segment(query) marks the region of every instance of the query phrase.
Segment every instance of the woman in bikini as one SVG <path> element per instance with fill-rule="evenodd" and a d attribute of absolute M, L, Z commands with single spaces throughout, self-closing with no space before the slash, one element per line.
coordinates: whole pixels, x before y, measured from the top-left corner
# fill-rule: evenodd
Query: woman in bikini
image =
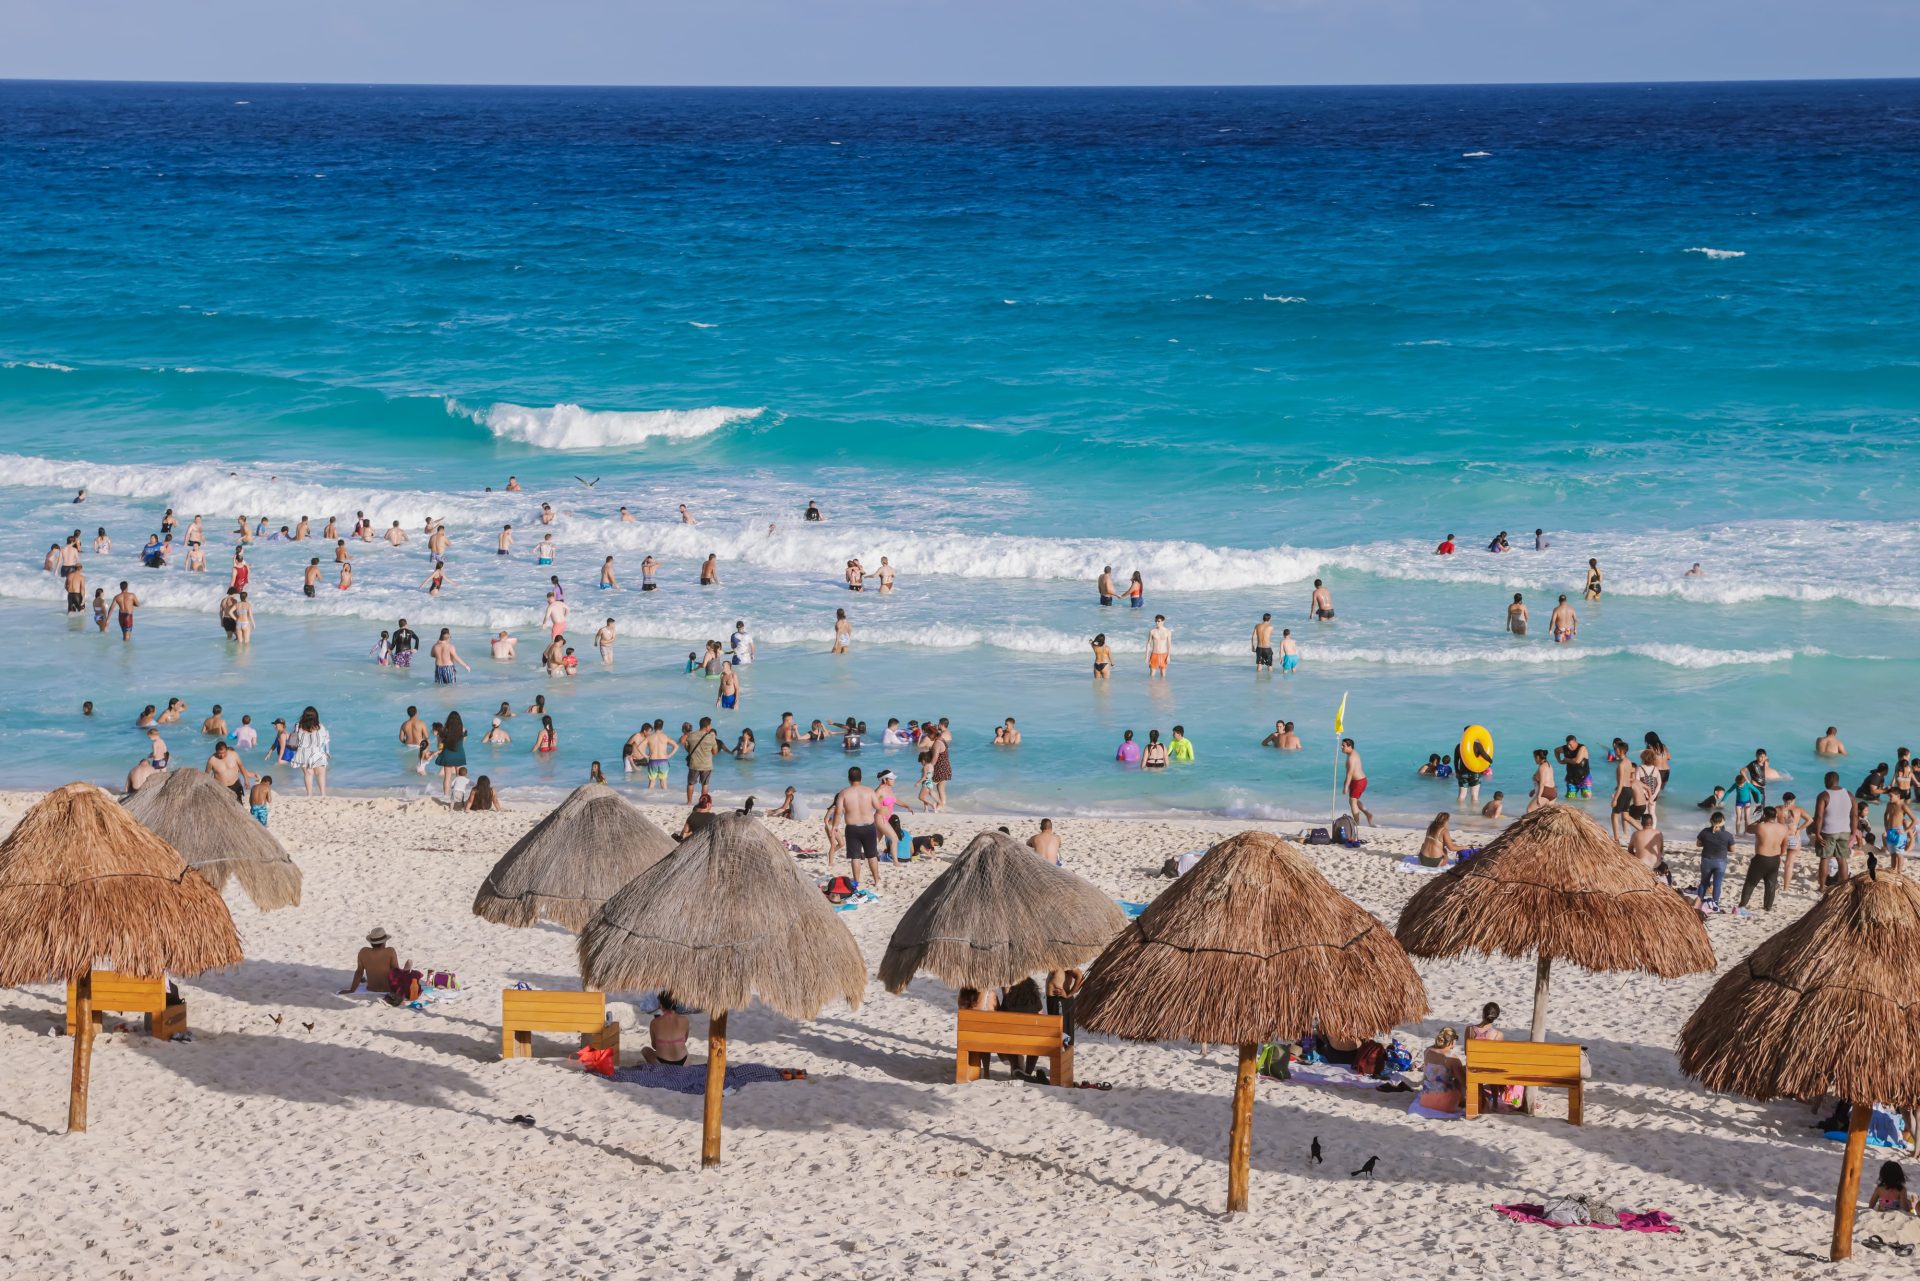
<path fill-rule="evenodd" d="M 649 1023 L 650 1045 L 642 1050 L 643 1059 L 649 1064 L 678 1066 L 686 1062 L 689 1021 L 678 1008 L 671 993 L 664 990 L 658 994 L 659 1009 Z"/>
<path fill-rule="evenodd" d="M 1090 643 L 1093 653 L 1093 672 L 1095 680 L 1111 680 L 1112 653 L 1103 632 L 1093 637 Z"/>

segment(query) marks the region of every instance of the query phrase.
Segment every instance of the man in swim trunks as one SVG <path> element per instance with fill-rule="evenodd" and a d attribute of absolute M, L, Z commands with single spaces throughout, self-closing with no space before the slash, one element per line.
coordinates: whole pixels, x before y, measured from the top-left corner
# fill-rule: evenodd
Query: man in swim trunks
<path fill-rule="evenodd" d="M 1158 677 L 1164 680 L 1170 659 L 1172 634 L 1166 623 L 1164 615 L 1156 615 L 1153 628 L 1148 632 L 1148 662 L 1150 678 Z"/>
<path fill-rule="evenodd" d="M 1290 628 L 1282 628 L 1280 650 L 1281 658 L 1280 669 L 1283 674 L 1288 674 L 1297 669 L 1300 659 L 1298 644 L 1292 636 Z"/>
<path fill-rule="evenodd" d="M 880 887 L 878 819 L 879 798 L 876 792 L 862 782 L 862 770 L 856 765 L 847 771 L 848 785 L 835 795 L 825 817 L 829 826 L 837 819 L 844 824 L 846 847 L 852 873 L 856 880 L 860 880 L 862 860 L 868 864 L 873 889 Z M 829 871 L 831 871 L 831 851 L 829 851 Z"/>
<path fill-rule="evenodd" d="M 501 533 L 497 536 L 496 556 L 510 556 L 513 539 L 512 524 L 504 524 Z"/>
<path fill-rule="evenodd" d="M 1556 643 L 1567 643 L 1572 641 L 1577 633 L 1578 623 L 1577 617 L 1565 594 L 1558 596 L 1558 604 L 1550 616 L 1550 630 Z"/>
<path fill-rule="evenodd" d="M 640 588 L 644 592 L 656 591 L 657 585 L 654 578 L 660 563 L 649 553 L 643 560 L 641 564 L 642 583 Z"/>
<path fill-rule="evenodd" d="M 398 740 L 402 745 L 416 747 L 427 742 L 429 737 L 428 725 L 418 715 L 417 706 L 409 705 L 406 710 L 407 718 L 398 730 Z"/>
<path fill-rule="evenodd" d="M 1274 664 L 1272 641 L 1273 626 L 1271 613 L 1263 613 L 1262 620 L 1254 627 L 1252 635 L 1252 645 L 1256 666 L 1256 673 L 1264 671 L 1271 674 Z"/>
<path fill-rule="evenodd" d="M 435 664 L 434 683 L 452 685 L 455 681 L 455 665 L 471 673 L 471 668 L 459 655 L 450 638 L 450 629 L 442 628 L 438 639 L 432 648 L 431 654 Z"/>
<path fill-rule="evenodd" d="M 710 553 L 701 567 L 699 582 L 701 586 L 718 586 L 720 582 L 717 570 L 717 553 Z"/>
<path fill-rule="evenodd" d="M 1849 753 L 1837 733 L 1837 726 L 1828 726 L 1824 734 L 1817 739 L 1814 750 L 1819 756 L 1845 756 Z"/>
<path fill-rule="evenodd" d="M 1310 618 L 1316 621 L 1332 621 L 1335 616 L 1330 593 L 1321 579 L 1315 578 L 1314 588 L 1310 598 Z"/>
<path fill-rule="evenodd" d="M 508 630 L 503 629 L 490 642 L 490 651 L 493 658 L 498 661 L 513 661 L 517 655 L 517 638 L 513 637 Z"/>
<path fill-rule="evenodd" d="M 1369 826 L 1374 824 L 1373 814 L 1363 805 L 1362 798 L 1369 784 L 1360 754 L 1352 738 L 1342 738 L 1341 750 L 1345 758 L 1344 786 L 1349 802 L 1349 812 L 1356 819 L 1363 817 Z"/>
<path fill-rule="evenodd" d="M 1452 556 L 1456 553 L 1455 534 L 1449 533 L 1435 549 L 1435 555 Z"/>
<path fill-rule="evenodd" d="M 1467 740 L 1467 732 L 1472 726 L 1465 726 L 1453 756 L 1457 764 L 1455 773 L 1457 792 L 1456 808 L 1462 809 L 1479 804 L 1479 787 L 1484 775 L 1468 766 L 1468 758 L 1479 759 L 1478 745 L 1470 745 Z"/>
<path fill-rule="evenodd" d="M 647 760 L 647 781 L 645 790 L 651 792 L 657 786 L 664 793 L 667 789 L 671 761 L 676 749 L 675 741 L 664 732 L 664 720 L 657 718 L 645 732 L 644 748 Z"/>
<path fill-rule="evenodd" d="M 414 652 L 420 647 L 419 636 L 408 627 L 406 619 L 400 618 L 392 637 L 391 665 L 403 669 L 409 669 Z"/>
<path fill-rule="evenodd" d="M 1554 750 L 1555 759 L 1565 768 L 1565 790 L 1569 797 L 1591 795 L 1591 773 L 1588 749 L 1574 735 L 1568 734 L 1563 745 Z"/>
<path fill-rule="evenodd" d="M 310 599 L 315 597 L 321 570 L 319 558 L 313 557 L 303 572 L 303 595 Z"/>
<path fill-rule="evenodd" d="M 1115 598 L 1118 594 L 1112 577 L 1113 571 L 1111 565 L 1104 567 L 1097 583 L 1097 590 L 1100 606 L 1112 606 L 1115 602 Z"/>
<path fill-rule="evenodd" d="M 120 591 L 112 598 L 111 607 L 116 614 L 123 641 L 129 640 L 134 624 L 134 612 L 140 604 L 137 595 L 131 592 L 127 581 L 123 580 L 119 584 Z"/>
<path fill-rule="evenodd" d="M 224 740 L 216 743 L 212 754 L 206 762 L 205 771 L 224 787 L 233 792 L 237 801 L 244 803 L 246 795 L 246 783 L 256 778 L 255 774 L 244 766 L 238 753 L 231 750 Z"/>
<path fill-rule="evenodd" d="M 1517 636 L 1523 636 L 1527 633 L 1529 617 L 1522 593 L 1516 592 L 1506 612 L 1506 631 Z"/>

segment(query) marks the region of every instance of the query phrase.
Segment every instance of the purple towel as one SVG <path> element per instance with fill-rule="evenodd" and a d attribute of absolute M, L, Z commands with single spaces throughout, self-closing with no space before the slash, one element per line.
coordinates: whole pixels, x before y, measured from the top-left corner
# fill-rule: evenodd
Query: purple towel
<path fill-rule="evenodd" d="M 1565 1226 L 1584 1226 L 1644 1233 L 1679 1233 L 1683 1230 L 1674 1224 L 1670 1215 L 1661 1211 L 1634 1212 L 1622 1211 L 1617 1213 L 1618 1224 L 1561 1225 L 1549 1222 L 1544 1216 L 1544 1206 L 1538 1204 L 1520 1203 L 1509 1205 L 1494 1205 L 1496 1211 L 1517 1222 L 1542 1225 L 1557 1228 Z"/>

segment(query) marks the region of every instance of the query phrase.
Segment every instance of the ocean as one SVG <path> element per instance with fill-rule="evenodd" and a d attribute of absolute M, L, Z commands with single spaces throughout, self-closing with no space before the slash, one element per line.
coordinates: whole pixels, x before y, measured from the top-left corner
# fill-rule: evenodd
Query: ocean
<path fill-rule="evenodd" d="M 875 747 L 886 718 L 952 720 L 956 806 L 977 811 L 1324 818 L 1332 802 L 1335 707 L 1366 755 L 1379 812 L 1422 820 L 1453 797 L 1415 769 L 1477 722 L 1496 739 L 1495 786 L 1522 807 L 1533 747 L 1663 735 L 1682 811 L 1764 745 L 1804 793 L 1818 790 L 1814 736 L 1836 723 L 1855 753 L 1845 781 L 1912 739 L 1905 697 L 1920 676 L 1920 538 L 1911 470 L 1920 433 L 1920 81 L 1722 85 L 966 91 L 426 88 L 0 83 L 0 645 L 15 654 L 0 697 L 0 784 L 115 783 L 140 754 L 140 706 L 185 698 L 175 753 L 199 761 L 198 720 L 214 702 L 261 725 L 313 704 L 334 732 L 334 786 L 373 792 L 425 787 L 394 735 L 409 703 L 483 727 L 492 708 L 548 696 L 562 747 L 536 760 L 531 718 L 511 719 L 512 746 L 469 751 L 511 801 L 574 785 L 646 718 L 754 729 L 763 755 L 718 768 L 722 801 L 795 787 L 817 807 L 851 762 L 836 742 L 773 758 L 778 714 L 870 723 L 857 764 L 915 775 L 910 751 Z M 354 544 L 356 586 L 335 591 L 329 547 L 262 542 L 252 549 L 256 644 L 236 654 L 214 620 L 238 513 L 278 526 L 360 512 L 414 535 L 406 548 Z M 63 616 L 48 545 L 105 526 L 114 550 L 86 560 L 89 588 L 128 579 L 145 603 L 132 643 Z M 370 661 L 371 642 L 403 614 L 427 638 L 446 625 L 476 669 L 451 688 Z M 721 714 L 685 656 L 743 620 L 759 641 L 740 711 Z M 563 576 L 584 664 L 573 681 L 540 676 L 534 636 L 549 572 Z M 210 572 L 142 569 L 135 553 L 167 508 L 208 525 Z M 1182 724 L 1197 760 L 1152 775 L 1113 762 L 1119 735 Z M 1256 676 L 1249 633 L 1264 611 L 1301 641 L 1297 673 Z M 1146 609 L 1100 608 L 1092 584 L 1103 565 L 1144 574 Z M 450 591 L 429 599 L 422 521 L 448 521 Z M 1160 612 L 1175 632 L 1170 680 L 1147 682 L 1143 633 Z M 605 555 L 631 587 L 649 551 L 663 562 L 659 592 L 595 590 Z M 847 559 L 898 567 L 894 595 L 844 590 Z M 1577 641 L 1554 645 L 1544 621 L 1562 591 L 1581 614 Z M 555 507 L 556 565 L 533 564 L 539 503 Z M 508 626 L 524 638 L 517 665 L 486 660 L 486 634 Z M 610 615 L 621 633 L 611 672 L 592 655 L 589 632 Z M 1257 745 L 1277 719 L 1294 720 L 1306 750 L 1282 754 Z M 1115 679 L 1091 681 L 1089 637 L 1111 638 Z M 1335 592 L 1335 622 L 1307 620 L 1313 578 Z M 1531 636 L 1501 630 L 1514 591 L 1533 609 Z M 835 609 L 852 618 L 852 653 L 828 654 Z M 310 602 L 298 571 L 314 553 L 330 571 Z M 1607 576 L 1602 601 L 1579 599 L 1590 556 Z M 996 749 L 990 731 L 1011 714 L 1025 742 Z M 521 535 L 515 557 L 492 554 L 503 523 Z M 722 585 L 696 585 L 705 555 L 718 554 Z"/>

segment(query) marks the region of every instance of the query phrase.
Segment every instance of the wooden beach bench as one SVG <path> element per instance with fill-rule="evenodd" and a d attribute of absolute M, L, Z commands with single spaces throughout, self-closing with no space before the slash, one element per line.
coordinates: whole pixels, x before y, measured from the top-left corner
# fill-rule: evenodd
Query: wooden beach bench
<path fill-rule="evenodd" d="M 187 1030 L 187 1010 L 184 1002 L 167 1004 L 167 985 L 164 978 L 131 976 L 109 971 L 93 970 L 91 977 L 91 1007 L 96 1020 L 104 1023 L 107 1012 L 143 1014 L 146 1031 L 155 1038 L 165 1040 Z M 66 1032 L 70 1036 L 77 1033 L 77 985 L 70 981 L 67 988 Z"/>
<path fill-rule="evenodd" d="M 532 1057 L 532 1034 L 580 1032 L 582 1048 L 612 1048 L 618 1062 L 620 1031 L 618 1023 L 607 1020 L 605 993 L 595 991 L 505 989 L 502 994 L 502 1058 Z"/>
<path fill-rule="evenodd" d="M 1067 1043 L 1062 1019 L 1059 1015 L 963 1010 L 958 1012 L 957 1033 L 956 1083 L 964 1083 L 980 1079 L 995 1054 L 1045 1057 L 1049 1063 L 1049 1084 L 1064 1086 L 1073 1085 L 1073 1047 Z"/>
<path fill-rule="evenodd" d="M 1568 1122 L 1576 1126 L 1583 1124 L 1584 1047 L 1577 1044 L 1480 1040 L 1465 1041 L 1465 1117 L 1472 1118 L 1480 1114 L 1480 1086 L 1517 1086 L 1569 1090 Z"/>

